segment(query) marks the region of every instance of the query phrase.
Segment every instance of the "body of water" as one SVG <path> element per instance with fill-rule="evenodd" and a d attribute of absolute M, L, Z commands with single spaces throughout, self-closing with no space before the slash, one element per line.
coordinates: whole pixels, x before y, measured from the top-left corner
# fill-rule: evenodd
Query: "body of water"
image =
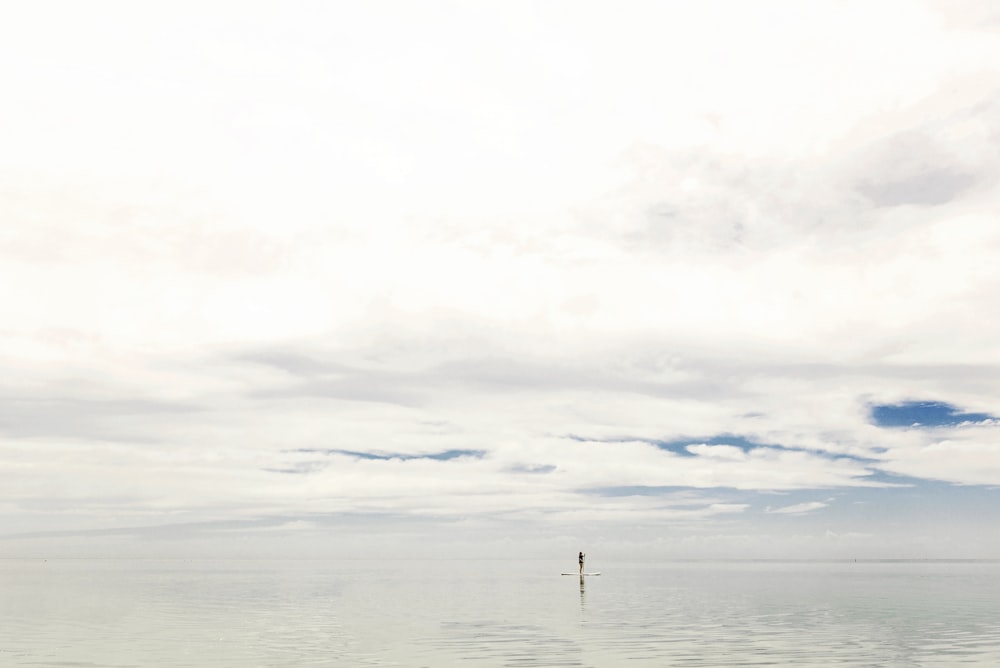
<path fill-rule="evenodd" d="M 296 561 L 0 560 L 0 666 L 118 667 L 387 666 L 425 667 L 630 666 L 1000 666 L 1000 562 L 718 562 L 601 564 L 588 559 L 588 570 L 601 570 L 600 577 L 560 576 L 576 566 L 570 558 L 565 563 L 529 561 Z"/>

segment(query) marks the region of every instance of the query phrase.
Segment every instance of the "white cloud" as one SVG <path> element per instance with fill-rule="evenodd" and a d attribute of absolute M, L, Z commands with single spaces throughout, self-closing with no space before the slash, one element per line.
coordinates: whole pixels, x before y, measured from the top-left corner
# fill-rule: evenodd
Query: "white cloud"
<path fill-rule="evenodd" d="M 1000 442 L 997 438 L 997 428 L 994 424 L 980 427 L 962 426 L 943 440 L 928 440 L 918 446 L 892 449 L 888 454 L 886 469 L 898 474 L 920 478 L 945 481 L 962 484 L 997 485 L 1000 481 Z"/>
<path fill-rule="evenodd" d="M 934 430 L 888 430 L 869 425 L 869 405 L 924 397 L 996 413 L 1000 320 L 994 313 L 1000 251 L 997 81 L 1000 55 L 983 3 L 765 3 L 496 4 L 234 5 L 26 5 L 5 9 L 0 26 L 0 91 L 19 102 L 0 109 L 5 149 L 0 159 L 0 302 L 1 484 L 14 504 L 2 507 L 6 527 L 95 527 L 277 517 L 304 536 L 314 515 L 360 512 L 489 523 L 517 517 L 521 527 L 642 525 L 708 532 L 727 522 L 756 522 L 753 503 L 715 493 L 886 487 L 889 474 L 969 484 L 1000 484 L 1000 460 L 989 424 Z M 305 450 L 430 454 L 454 450 L 483 451 L 482 458 L 366 460 Z M 671 487 L 696 491 L 688 506 L 664 497 Z M 805 502 L 772 512 L 804 512 L 820 507 Z"/>
<path fill-rule="evenodd" d="M 806 514 L 827 507 L 829 504 L 822 502 L 807 502 L 778 508 L 768 508 L 767 512 L 778 514 Z"/>

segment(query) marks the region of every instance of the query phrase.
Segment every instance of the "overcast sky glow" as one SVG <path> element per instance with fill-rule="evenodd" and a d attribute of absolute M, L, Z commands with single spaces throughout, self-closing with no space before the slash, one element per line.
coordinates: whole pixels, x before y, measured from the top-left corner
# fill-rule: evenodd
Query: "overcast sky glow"
<path fill-rule="evenodd" d="M 1000 10 L 993 1 L 635 2 L 9 2 L 0 12 L 0 482 L 0 556 L 98 555 L 549 556 L 583 550 L 608 557 L 999 557 L 1000 479 Z"/>

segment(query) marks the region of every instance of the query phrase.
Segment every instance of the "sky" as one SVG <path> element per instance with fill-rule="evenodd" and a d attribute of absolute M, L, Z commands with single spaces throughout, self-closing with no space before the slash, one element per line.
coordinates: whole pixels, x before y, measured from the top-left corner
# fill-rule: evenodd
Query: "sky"
<path fill-rule="evenodd" d="M 567 558 L 583 549 L 597 567 L 624 560 L 708 558 L 1000 558 L 1000 127 L 1000 10 L 992 0 L 501 2 L 41 2 L 0 7 L 0 403 L 0 557 L 190 556 L 324 558 Z"/>

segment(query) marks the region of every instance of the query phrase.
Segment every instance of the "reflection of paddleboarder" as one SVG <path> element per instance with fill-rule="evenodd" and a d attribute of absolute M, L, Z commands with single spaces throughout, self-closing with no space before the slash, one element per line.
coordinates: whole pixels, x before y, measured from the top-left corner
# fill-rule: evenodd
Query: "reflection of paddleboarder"
<path fill-rule="evenodd" d="M 585 558 L 585 554 L 581 551 L 579 554 L 578 558 L 579 564 L 579 571 L 581 575 L 583 574 L 584 562 Z"/>

